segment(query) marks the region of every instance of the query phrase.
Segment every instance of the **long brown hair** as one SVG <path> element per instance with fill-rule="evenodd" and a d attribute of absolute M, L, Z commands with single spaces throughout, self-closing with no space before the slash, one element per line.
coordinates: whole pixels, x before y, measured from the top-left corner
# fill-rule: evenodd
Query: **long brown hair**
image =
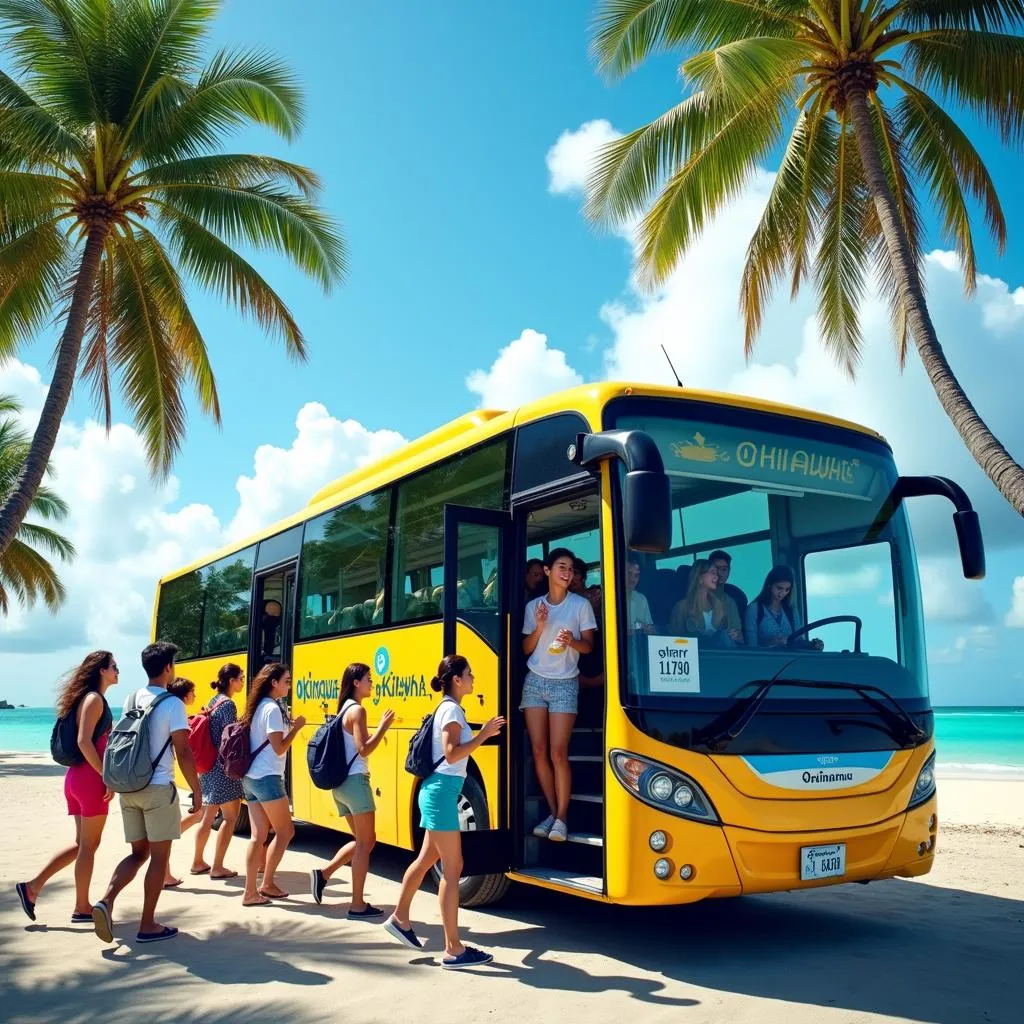
<path fill-rule="evenodd" d="M 698 593 L 700 586 L 700 577 L 713 568 L 712 563 L 706 559 L 697 559 L 690 570 L 688 590 L 683 600 L 684 615 L 700 624 L 705 609 L 698 604 Z M 728 616 L 724 605 L 714 590 L 708 590 L 709 608 L 712 613 L 712 625 L 716 628 L 724 624 Z"/>
<path fill-rule="evenodd" d="M 98 692 L 101 684 L 101 670 L 110 668 L 114 656 L 110 651 L 100 650 L 88 654 L 78 667 L 70 672 L 57 699 L 57 717 L 63 717 L 71 713 L 88 692 Z"/>
<path fill-rule="evenodd" d="M 269 695 L 272 688 L 288 670 L 287 666 L 281 663 L 270 663 L 262 668 L 250 683 L 243 720 L 251 725 L 256 710 L 260 702 Z"/>
<path fill-rule="evenodd" d="M 243 669 L 238 665 L 231 662 L 227 662 L 218 670 L 217 679 L 210 684 L 211 688 L 217 691 L 221 694 L 226 694 L 231 682 L 242 675 Z"/>
<path fill-rule="evenodd" d="M 356 683 L 367 675 L 371 670 L 368 665 L 361 663 L 352 663 L 344 671 L 341 683 L 337 707 L 339 713 L 347 700 L 352 698 Z"/>

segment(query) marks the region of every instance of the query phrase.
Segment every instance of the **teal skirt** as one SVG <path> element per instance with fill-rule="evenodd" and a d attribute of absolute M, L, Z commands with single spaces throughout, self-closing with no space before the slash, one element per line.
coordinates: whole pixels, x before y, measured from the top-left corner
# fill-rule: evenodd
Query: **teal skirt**
<path fill-rule="evenodd" d="M 460 824 L 458 814 L 458 800 L 466 777 L 435 773 L 424 781 L 419 790 L 418 803 L 421 815 L 421 826 L 424 830 L 435 831 L 460 831 Z"/>

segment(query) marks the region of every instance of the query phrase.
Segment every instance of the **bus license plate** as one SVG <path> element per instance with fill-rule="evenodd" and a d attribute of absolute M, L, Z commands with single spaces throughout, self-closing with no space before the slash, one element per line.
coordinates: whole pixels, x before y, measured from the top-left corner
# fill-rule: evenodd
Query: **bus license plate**
<path fill-rule="evenodd" d="M 845 872 L 845 857 L 846 853 L 845 844 L 832 844 L 834 845 L 801 848 L 801 880 L 814 880 L 842 876 Z"/>

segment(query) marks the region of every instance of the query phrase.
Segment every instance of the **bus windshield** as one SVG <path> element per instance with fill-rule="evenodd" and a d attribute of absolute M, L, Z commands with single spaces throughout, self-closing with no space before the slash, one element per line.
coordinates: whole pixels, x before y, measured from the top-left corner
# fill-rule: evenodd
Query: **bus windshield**
<path fill-rule="evenodd" d="M 623 698 L 633 706 L 674 707 L 712 700 L 727 705 L 774 678 L 770 701 L 856 700 L 849 686 L 827 684 L 870 684 L 921 711 L 927 707 L 927 684 L 921 606 L 915 556 L 904 507 L 889 515 L 886 500 L 897 477 L 891 452 L 882 442 L 850 430 L 747 410 L 638 398 L 621 402 L 612 423 L 619 429 L 642 429 L 657 442 L 670 478 L 673 528 L 671 548 L 657 556 L 627 550 L 623 565 L 621 628 L 626 666 Z M 787 688 L 786 678 L 802 683 Z"/>

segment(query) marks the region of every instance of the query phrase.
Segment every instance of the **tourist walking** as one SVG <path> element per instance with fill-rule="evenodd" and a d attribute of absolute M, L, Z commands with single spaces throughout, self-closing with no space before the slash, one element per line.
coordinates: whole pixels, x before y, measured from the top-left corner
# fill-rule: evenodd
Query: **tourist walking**
<path fill-rule="evenodd" d="M 398 942 L 417 950 L 424 948 L 410 925 L 411 902 L 428 871 L 440 858 L 443 872 L 439 888 L 439 899 L 445 939 L 445 952 L 440 965 L 446 969 L 460 969 L 484 965 L 493 961 L 491 955 L 461 942 L 458 931 L 459 883 L 463 864 L 458 802 L 466 777 L 468 758 L 484 742 L 498 733 L 505 723 L 504 717 L 493 717 L 473 736 L 461 705 L 464 698 L 473 692 L 474 677 L 467 659 L 458 655 L 449 655 L 441 663 L 430 687 L 444 696 L 433 716 L 432 728 L 433 772 L 420 786 L 418 800 L 424 836 L 420 852 L 405 873 L 397 906 L 384 927 Z"/>
<path fill-rule="evenodd" d="M 341 867 L 350 862 L 352 866 L 352 890 L 348 918 L 353 919 L 374 919 L 383 916 L 383 912 L 365 901 L 364 888 L 371 852 L 375 844 L 375 804 L 369 774 L 367 759 L 382 741 L 394 718 L 394 712 L 390 709 L 383 712 L 378 725 L 371 736 L 368 731 L 366 711 L 361 702 L 371 696 L 373 686 L 370 666 L 360 663 L 353 663 L 347 667 L 342 677 L 337 712 L 341 719 L 347 777 L 332 793 L 340 816 L 344 817 L 353 840 L 340 849 L 330 863 L 322 869 L 311 869 L 311 892 L 316 903 L 320 905 L 327 883 Z"/>
<path fill-rule="evenodd" d="M 149 864 L 145 875 L 143 908 L 136 940 L 142 944 L 176 937 L 178 928 L 161 925 L 155 917 L 158 900 L 164 884 L 172 841 L 180 837 L 181 817 L 178 794 L 172 775 L 175 758 L 192 792 L 191 813 L 200 810 L 202 801 L 199 781 L 188 742 L 188 726 L 184 703 L 166 689 L 175 680 L 176 645 L 160 641 L 144 648 L 140 659 L 148 680 L 147 686 L 129 695 L 124 716 L 112 732 L 104 760 L 104 780 L 118 791 L 125 837 L 132 852 L 117 865 L 104 897 L 91 908 L 96 935 L 106 942 L 113 941 L 112 923 L 116 898 L 148 860 Z M 120 790 L 120 785 L 138 764 L 145 762 L 149 783 L 133 791 Z M 111 758 L 112 749 L 124 757 Z"/>
<path fill-rule="evenodd" d="M 57 699 L 57 721 L 52 746 L 63 764 L 72 761 L 65 775 L 64 792 L 68 815 L 75 819 L 75 843 L 55 854 L 34 878 L 15 885 L 23 909 L 31 920 L 35 921 L 35 906 L 48 879 L 74 862 L 75 902 L 71 923 L 92 923 L 89 893 L 95 854 L 101 840 L 112 794 L 102 781 L 102 758 L 112 724 L 112 715 L 104 693 L 118 682 L 118 666 L 110 651 L 91 652 L 68 676 Z"/>
<path fill-rule="evenodd" d="M 196 875 L 209 874 L 212 879 L 224 879 L 237 877 L 238 872 L 225 867 L 224 861 L 238 819 L 243 791 L 242 782 L 227 777 L 219 756 L 210 770 L 200 775 L 204 812 L 196 834 L 193 863 L 190 874 Z M 229 662 L 218 670 L 217 679 L 209 685 L 215 692 L 204 712 L 209 718 L 209 736 L 214 750 L 219 750 L 224 727 L 237 720 L 237 710 L 233 699 L 245 686 L 245 673 L 239 665 Z M 205 848 L 219 811 L 221 818 L 221 826 L 216 839 L 212 866 L 205 861 Z"/>
<path fill-rule="evenodd" d="M 243 721 L 249 726 L 251 762 L 243 780 L 243 792 L 249 808 L 251 835 L 246 857 L 246 879 L 243 906 L 267 905 L 274 899 L 286 899 L 290 895 L 275 884 L 275 872 L 294 834 L 294 828 L 284 778 L 287 751 L 305 723 L 304 716 L 298 716 L 287 730 L 279 701 L 287 695 L 291 681 L 290 671 L 282 663 L 271 663 L 261 668 L 251 685 Z M 275 834 L 267 849 L 262 885 L 258 886 L 257 877 L 262 849 L 272 827 Z"/>

